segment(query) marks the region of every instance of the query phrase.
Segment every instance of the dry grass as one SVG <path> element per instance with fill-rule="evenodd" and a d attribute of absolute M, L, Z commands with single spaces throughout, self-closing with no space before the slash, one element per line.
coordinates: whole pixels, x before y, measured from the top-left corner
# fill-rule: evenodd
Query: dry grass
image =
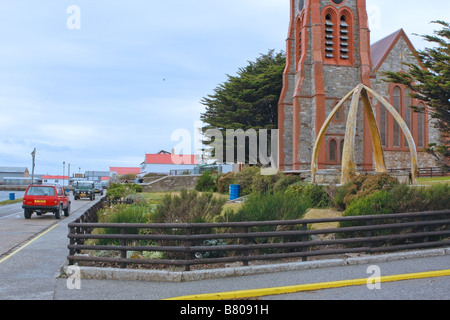
<path fill-rule="evenodd" d="M 331 218 L 342 217 L 342 212 L 332 209 L 317 209 L 313 208 L 309 210 L 308 210 L 305 215 L 305 219 L 310 219 Z M 333 223 L 320 223 L 311 225 L 311 228 L 317 230 L 333 228 L 337 228 L 339 225 L 338 221 Z"/>

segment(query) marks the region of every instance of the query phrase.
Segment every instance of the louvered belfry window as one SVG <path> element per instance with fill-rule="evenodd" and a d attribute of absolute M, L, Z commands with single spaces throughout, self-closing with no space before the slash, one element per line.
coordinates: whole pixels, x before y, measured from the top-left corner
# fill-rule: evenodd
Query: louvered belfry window
<path fill-rule="evenodd" d="M 342 15 L 340 21 L 340 58 L 348 61 L 350 52 L 349 47 L 349 26 L 346 15 Z"/>
<path fill-rule="evenodd" d="M 334 38 L 335 30 L 335 25 L 333 22 L 332 15 L 327 13 L 326 17 L 325 22 L 325 57 L 331 59 L 335 58 L 334 57 L 335 45 L 335 36 Z"/>
<path fill-rule="evenodd" d="M 328 8 L 325 13 L 324 20 L 324 49 L 325 59 L 328 63 L 350 65 L 354 63 L 353 54 L 352 55 L 353 45 L 352 43 L 353 39 L 353 20 L 351 12 L 346 7 L 339 10 L 332 8 Z"/>

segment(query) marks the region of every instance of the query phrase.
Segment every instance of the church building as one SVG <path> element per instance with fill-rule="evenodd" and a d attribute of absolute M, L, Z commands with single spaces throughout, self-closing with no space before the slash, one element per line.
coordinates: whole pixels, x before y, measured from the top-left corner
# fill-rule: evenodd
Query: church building
<path fill-rule="evenodd" d="M 411 98 L 405 86 L 383 81 L 382 71 L 407 71 L 407 67 L 402 63 L 417 63 L 414 47 L 405 32 L 401 29 L 373 44 L 370 43 L 370 34 L 365 0 L 290 0 L 290 21 L 286 52 L 287 63 L 283 78 L 283 88 L 279 104 L 279 169 L 285 171 L 311 169 L 311 158 L 316 138 L 322 126 L 329 114 L 340 100 L 360 83 L 372 88 L 389 101 L 404 119 L 410 130 L 415 141 L 418 154 L 419 167 L 436 167 L 434 159 L 423 150 L 430 143 L 439 141 L 440 135 L 431 122 L 428 113 L 416 113 L 409 106 L 426 107 L 423 102 Z M 372 102 L 381 137 L 387 169 L 397 169 L 410 168 L 410 156 L 408 144 L 399 126 L 388 111 L 373 97 Z M 326 133 L 326 137 L 319 154 L 319 169 L 327 169 L 340 168 L 347 116 L 350 102 L 334 117 Z M 364 112 L 360 111 L 355 143 L 356 147 L 355 158 L 359 170 L 373 170 L 373 150 L 369 128 Z"/>

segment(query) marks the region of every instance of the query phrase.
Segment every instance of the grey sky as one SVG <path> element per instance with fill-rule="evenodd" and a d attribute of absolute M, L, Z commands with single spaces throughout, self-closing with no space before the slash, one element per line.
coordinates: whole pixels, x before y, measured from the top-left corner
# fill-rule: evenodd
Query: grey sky
<path fill-rule="evenodd" d="M 110 166 L 138 166 L 144 159 L 144 154 L 170 149 L 178 143 L 171 140 L 171 134 L 181 127 L 194 133 L 194 122 L 199 120 L 203 107 L 199 102 L 230 74 L 270 49 L 284 50 L 289 20 L 289 0 L 197 0 L 193 1 L 117 0 L 28 0 L 3 0 L 0 9 L 0 166 L 31 166 L 31 151 L 37 147 L 36 173 L 62 174 L 62 162 L 71 163 L 73 171 L 108 170 Z M 412 33 L 429 34 L 435 29 L 430 20 L 450 20 L 450 1 L 408 1 L 368 0 L 373 42 L 401 28 L 405 29 L 416 48 L 422 49 L 425 44 Z M 81 29 L 68 30 L 67 19 L 72 15 L 65 12 L 71 4 L 80 7 Z"/>

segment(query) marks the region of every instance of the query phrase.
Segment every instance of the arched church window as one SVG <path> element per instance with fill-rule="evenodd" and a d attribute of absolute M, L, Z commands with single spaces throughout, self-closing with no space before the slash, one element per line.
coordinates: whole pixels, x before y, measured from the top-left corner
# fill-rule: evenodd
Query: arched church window
<path fill-rule="evenodd" d="M 297 19 L 296 30 L 296 34 L 297 32 L 296 39 L 296 53 L 297 59 L 298 61 L 301 57 L 303 52 L 302 43 L 302 36 L 303 38 L 302 31 L 302 19 L 300 18 Z"/>
<path fill-rule="evenodd" d="M 412 106 L 412 98 L 408 95 L 410 94 L 410 90 L 408 89 L 405 90 L 404 99 L 404 119 L 410 131 L 412 132 L 412 109 L 409 107 Z M 406 137 L 405 138 L 405 144 L 403 145 L 407 146 L 408 144 Z"/>
<path fill-rule="evenodd" d="M 418 104 L 418 109 L 424 111 L 417 114 L 417 129 L 418 133 L 417 144 L 419 148 L 423 148 L 425 145 L 425 114 L 422 112 L 425 112 L 425 107 L 423 103 Z"/>
<path fill-rule="evenodd" d="M 337 144 L 335 140 L 333 139 L 331 139 L 329 143 L 329 158 L 330 162 L 336 162 L 337 160 Z"/>

